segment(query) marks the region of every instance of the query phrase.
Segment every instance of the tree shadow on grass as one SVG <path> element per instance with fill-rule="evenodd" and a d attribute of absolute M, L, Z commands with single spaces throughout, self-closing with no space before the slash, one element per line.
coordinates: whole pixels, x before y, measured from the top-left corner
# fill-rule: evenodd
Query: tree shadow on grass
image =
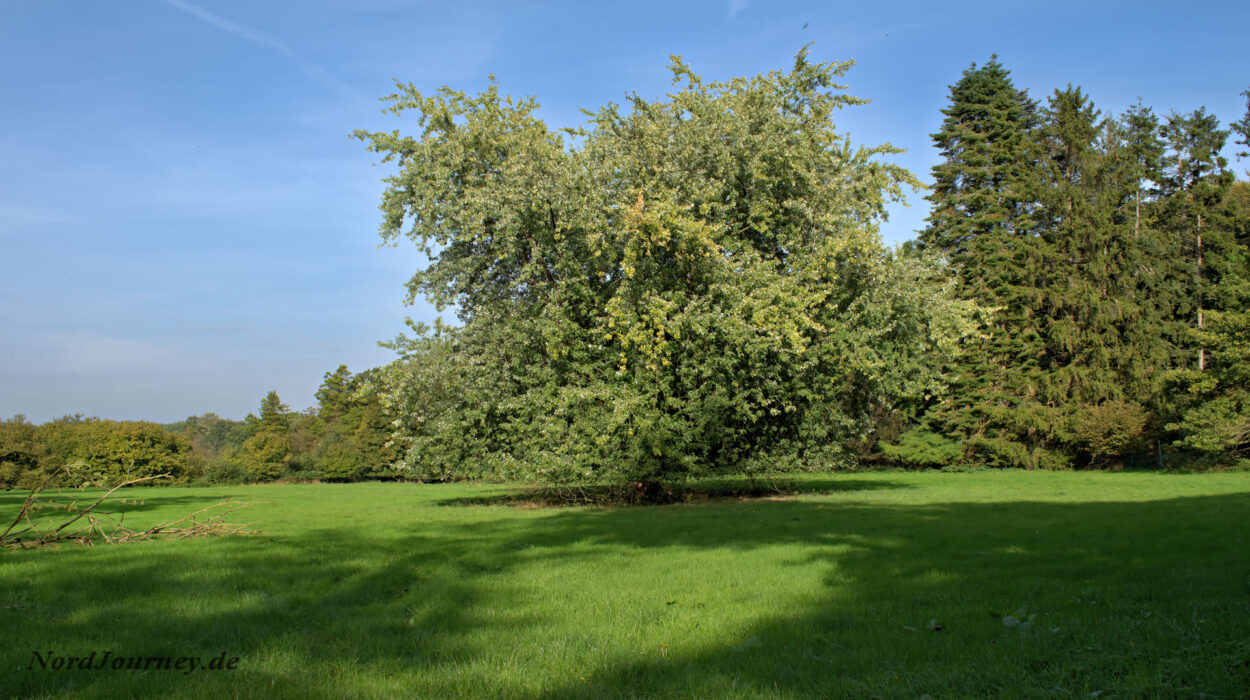
<path fill-rule="evenodd" d="M 644 651 L 643 658 L 611 665 L 589 681 L 574 682 L 541 697 L 665 696 L 932 697 L 1160 696 L 1247 697 L 1250 687 L 1250 498 L 1245 494 L 1137 503 L 1036 503 L 956 504 L 913 507 L 824 507 L 808 503 L 759 503 L 754 508 L 769 513 L 766 527 L 733 526 L 723 546 L 750 548 L 802 538 L 814 550 L 794 566 L 819 565 L 825 570 L 823 592 L 791 611 L 765 617 L 732 637 L 682 648 L 675 642 Z M 700 531 L 678 526 L 662 545 L 628 522 L 607 539 L 637 547 L 699 545 Z"/>
<path fill-rule="evenodd" d="M 909 485 L 872 480 L 832 478 L 798 479 L 750 479 L 724 478 L 673 484 L 600 484 L 554 487 L 542 486 L 520 487 L 503 493 L 442 499 L 439 504 L 449 506 L 489 506 L 502 505 L 539 508 L 557 507 L 695 504 L 723 501 L 769 499 L 871 490 L 909 488 Z"/>
<path fill-rule="evenodd" d="M 416 522 L 396 528 L 319 529 L 293 535 L 50 552 L 0 559 L 0 622 L 9 637 L 0 658 L 0 695 L 327 697 L 687 697 L 779 696 L 786 697 L 1031 697 L 1081 695 L 1100 690 L 1121 695 L 1171 696 L 1197 693 L 1236 698 L 1250 687 L 1250 528 L 1250 496 L 1242 494 L 1135 503 L 1006 503 L 909 506 L 845 505 L 815 501 L 716 502 L 693 507 L 527 511 L 465 509 L 452 520 Z M 27 671 L 34 650 L 76 655 L 106 650 L 128 655 L 240 656 L 236 672 Z M 742 586 L 739 606 L 716 597 L 728 586 Z M 555 636 L 578 637 L 586 646 L 568 645 Z M 1007 615 L 1027 625 L 1004 625 Z M 657 580 L 642 589 L 627 583 Z"/>
<path fill-rule="evenodd" d="M 120 490 L 99 506 L 102 511 L 121 513 L 139 512 L 155 509 L 170 509 L 172 514 L 179 506 L 186 506 L 188 512 L 210 504 L 203 494 L 189 494 L 176 487 L 134 487 Z M 102 489 L 49 488 L 40 493 L 43 501 L 59 503 L 77 502 L 80 506 L 85 507 L 96 501 L 108 491 Z M 7 524 L 20 510 L 29 492 L 25 490 L 0 491 L 0 520 Z M 248 500 L 246 491 L 240 489 L 233 497 L 243 500 Z M 230 498 L 232 494 L 222 493 L 221 499 Z"/>

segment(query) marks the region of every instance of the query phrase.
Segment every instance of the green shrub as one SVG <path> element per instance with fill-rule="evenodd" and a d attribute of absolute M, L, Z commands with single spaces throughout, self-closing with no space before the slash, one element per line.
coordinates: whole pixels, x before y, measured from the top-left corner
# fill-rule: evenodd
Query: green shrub
<path fill-rule="evenodd" d="M 200 478 L 207 483 L 218 485 L 240 484 L 248 481 L 249 473 L 247 469 L 237 461 L 229 460 L 224 460 L 204 465 Z"/>
<path fill-rule="evenodd" d="M 1088 454 L 1092 466 L 1103 465 L 1112 460 L 1142 450 L 1146 427 L 1149 417 L 1147 412 L 1138 404 L 1123 402 L 1107 402 L 1097 406 L 1087 408 L 1078 415 L 1073 431 L 1078 445 Z"/>
<path fill-rule="evenodd" d="M 895 444 L 881 444 L 882 452 L 893 461 L 916 467 L 945 467 L 963 462 L 964 456 L 963 447 L 956 441 L 923 427 L 917 427 L 900 435 Z"/>
<path fill-rule="evenodd" d="M 318 444 L 313 456 L 314 471 L 327 480 L 338 481 L 353 481 L 364 477 L 370 468 L 364 455 L 349 438 L 337 433 L 328 433 Z"/>

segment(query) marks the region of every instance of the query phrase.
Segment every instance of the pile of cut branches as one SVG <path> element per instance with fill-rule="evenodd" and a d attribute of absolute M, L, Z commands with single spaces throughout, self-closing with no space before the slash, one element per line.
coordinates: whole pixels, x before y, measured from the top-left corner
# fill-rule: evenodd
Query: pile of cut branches
<path fill-rule="evenodd" d="M 252 523 L 230 523 L 225 521 L 226 516 L 235 511 L 255 505 L 255 501 L 241 501 L 231 497 L 182 517 L 139 530 L 123 526 L 124 513 L 106 511 L 100 509 L 119 489 L 169 477 L 168 473 L 126 480 L 115 486 L 85 506 L 74 496 L 56 498 L 45 495 L 46 482 L 31 490 L 15 518 L 0 535 L 0 548 L 14 549 L 53 546 L 65 543 L 92 546 L 98 542 L 109 544 L 131 543 L 156 539 L 179 539 L 262 533 L 249 529 Z M 137 505 L 138 501 L 117 498 L 110 503 Z M 40 517 L 51 511 L 63 513 L 59 518 Z"/>

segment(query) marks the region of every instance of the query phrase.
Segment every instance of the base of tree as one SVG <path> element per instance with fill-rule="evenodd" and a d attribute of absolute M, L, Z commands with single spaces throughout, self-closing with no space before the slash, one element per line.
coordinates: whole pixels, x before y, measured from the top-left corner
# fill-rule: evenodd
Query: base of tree
<path fill-rule="evenodd" d="M 515 493 L 450 500 L 445 503 L 452 505 L 510 505 L 521 508 L 543 508 L 594 505 L 607 506 L 660 505 L 729 500 L 775 498 L 822 491 L 828 488 L 786 480 L 735 480 L 726 481 L 673 483 L 638 481 L 626 483 L 529 487 Z"/>

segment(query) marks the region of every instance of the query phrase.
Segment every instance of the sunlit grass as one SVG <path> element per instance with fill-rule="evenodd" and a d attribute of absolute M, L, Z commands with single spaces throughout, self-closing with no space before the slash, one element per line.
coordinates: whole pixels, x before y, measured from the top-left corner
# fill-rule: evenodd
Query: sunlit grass
<path fill-rule="evenodd" d="M 510 492 L 501 486 L 384 484 L 268 486 L 141 490 L 125 522 L 136 525 L 170 519 L 228 494 L 266 501 L 239 515 L 267 534 L 251 537 L 0 554 L 0 696 L 379 697 L 858 697 L 950 697 L 1189 696 L 1244 697 L 1250 689 L 1250 474 L 963 473 L 812 476 L 808 493 L 787 499 L 625 508 L 520 509 L 502 505 L 463 505 Z M 126 655 L 240 656 L 236 671 L 29 671 L 35 650 L 69 656 L 107 650 Z M 21 494 L 0 494 L 0 515 L 15 512 Z"/>

